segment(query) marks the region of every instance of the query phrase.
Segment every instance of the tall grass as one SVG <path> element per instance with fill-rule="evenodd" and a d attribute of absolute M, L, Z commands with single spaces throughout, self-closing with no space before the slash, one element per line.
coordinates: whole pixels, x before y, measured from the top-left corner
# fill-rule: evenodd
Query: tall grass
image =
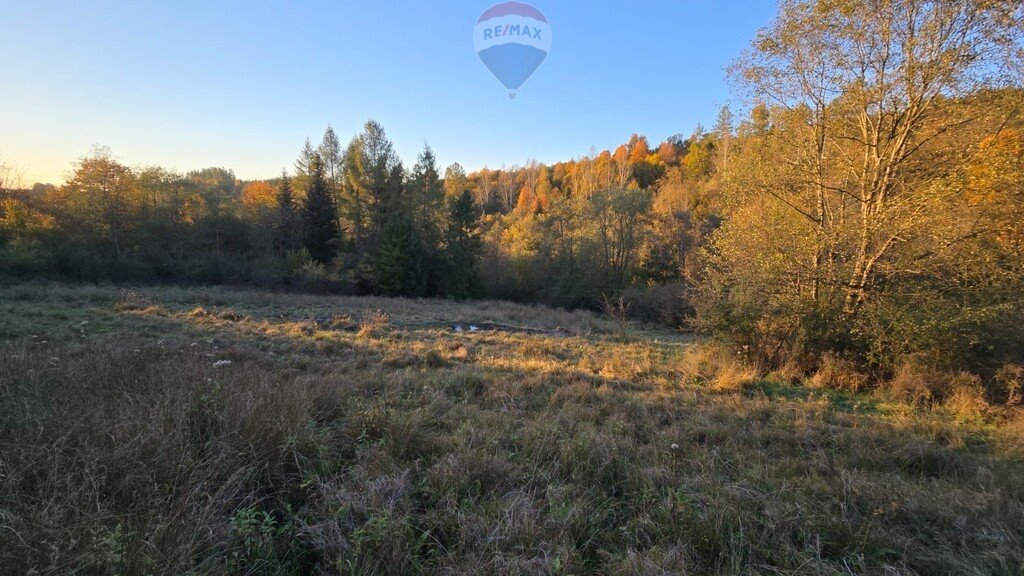
<path fill-rule="evenodd" d="M 434 320 L 456 314 L 512 324 L 571 326 L 555 312 L 485 303 L 480 309 L 447 303 L 302 297 L 293 299 L 257 292 L 141 289 L 128 296 L 112 289 L 0 287 L 0 574 L 185 574 L 343 574 L 1018 573 L 1024 568 L 1024 454 L 1019 417 L 1012 411 L 953 420 L 931 407 L 891 402 L 882 409 L 837 401 L 820 389 L 769 385 L 743 361 L 742 351 L 656 340 L 637 328 L 625 342 L 597 318 L 574 318 L 580 328 L 557 334 L 451 332 Z M 969 405 L 974 384 L 962 379 L 955 397 Z"/>

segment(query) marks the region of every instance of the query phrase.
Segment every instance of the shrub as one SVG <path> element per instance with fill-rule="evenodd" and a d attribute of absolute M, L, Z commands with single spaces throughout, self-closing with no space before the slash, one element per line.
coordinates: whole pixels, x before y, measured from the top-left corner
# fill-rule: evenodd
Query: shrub
<path fill-rule="evenodd" d="M 1024 365 L 1020 364 L 1006 364 L 997 371 L 994 378 L 993 394 L 996 401 L 1011 406 L 1024 404 Z"/>
<path fill-rule="evenodd" d="M 911 356 L 904 361 L 897 370 L 894 377 L 884 388 L 883 393 L 891 399 L 918 405 L 929 405 L 942 400 L 946 395 L 948 388 L 949 376 L 931 365 L 921 356 Z"/>
<path fill-rule="evenodd" d="M 339 276 L 328 271 L 324 265 L 314 262 L 307 262 L 294 274 L 294 286 L 301 291 L 318 294 L 352 293 L 354 292 L 348 282 Z"/>
<path fill-rule="evenodd" d="M 747 364 L 742 357 L 742 349 L 732 352 L 728 346 L 709 344 L 692 346 L 684 353 L 681 363 L 680 369 L 685 378 L 700 383 L 707 384 L 715 391 L 736 391 L 753 382 L 758 376 L 758 372 Z"/>
<path fill-rule="evenodd" d="M 809 384 L 816 387 L 830 388 L 850 392 L 858 392 L 864 390 L 868 383 L 868 377 L 859 370 L 855 363 L 827 352 L 820 360 L 818 370 L 809 380 Z"/>
<path fill-rule="evenodd" d="M 646 322 L 656 323 L 670 327 L 677 328 L 685 324 L 692 313 L 692 308 L 686 300 L 685 295 L 687 288 L 684 282 L 678 281 L 651 286 L 631 287 L 625 290 L 623 297 L 632 318 Z"/>
<path fill-rule="evenodd" d="M 389 320 L 388 314 L 380 310 L 374 311 L 367 311 L 363 316 L 357 333 L 360 338 L 373 338 L 381 336 L 388 326 Z"/>
<path fill-rule="evenodd" d="M 962 372 L 955 375 L 950 379 L 947 387 L 948 391 L 948 397 L 944 406 L 960 420 L 968 420 L 980 418 L 987 411 L 988 405 L 985 399 L 985 390 L 980 377 L 966 372 Z"/>

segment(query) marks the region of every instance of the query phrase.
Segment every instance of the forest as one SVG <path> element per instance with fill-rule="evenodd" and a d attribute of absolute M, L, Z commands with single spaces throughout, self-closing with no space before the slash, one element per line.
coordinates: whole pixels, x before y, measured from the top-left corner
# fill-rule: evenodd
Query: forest
<path fill-rule="evenodd" d="M 331 294 L 497 299 L 603 311 L 712 336 L 742 347 L 753 362 L 767 369 L 787 368 L 802 374 L 839 366 L 857 376 L 835 384 L 855 387 L 919 365 L 951 372 L 966 370 L 989 379 L 1022 359 L 1024 264 L 1024 123 L 1021 116 L 1021 8 L 1008 2 L 870 4 L 790 2 L 727 71 L 742 100 L 742 115 L 723 105 L 714 126 L 654 144 L 637 134 L 619 147 L 548 165 L 539 163 L 470 172 L 458 164 L 440 167 L 428 145 L 413 162 L 398 157 L 381 124 L 371 121 L 345 145 L 330 126 L 318 141 L 308 140 L 291 167 L 274 179 L 241 182 L 228 168 L 210 168 L 179 175 L 158 167 L 128 167 L 102 147 L 82 158 L 62 185 L 0 186 L 0 270 L 5 277 L 145 284 L 226 284 Z"/>

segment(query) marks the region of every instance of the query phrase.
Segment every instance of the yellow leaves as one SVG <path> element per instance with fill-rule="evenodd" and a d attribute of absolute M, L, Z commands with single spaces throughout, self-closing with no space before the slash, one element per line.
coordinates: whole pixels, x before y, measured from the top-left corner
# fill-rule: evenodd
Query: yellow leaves
<path fill-rule="evenodd" d="M 524 257 L 532 255 L 536 252 L 538 246 L 541 242 L 541 232 L 538 228 L 536 217 L 531 215 L 513 220 L 502 232 L 500 243 L 511 257 Z"/>
<path fill-rule="evenodd" d="M 711 168 L 711 158 L 710 151 L 704 146 L 697 145 L 692 147 L 689 151 L 683 158 L 681 163 L 688 177 L 693 178 L 699 178 L 709 173 Z"/>
<path fill-rule="evenodd" d="M 1007 200 L 1006 196 L 1020 191 L 1024 186 L 1024 139 L 1018 130 L 1006 129 L 981 141 L 976 159 L 967 170 L 969 189 L 969 198 L 980 203 Z"/>
<path fill-rule="evenodd" d="M 0 232 L 17 238 L 31 236 L 38 233 L 50 230 L 54 227 L 54 218 L 34 209 L 14 198 L 0 199 Z"/>
<path fill-rule="evenodd" d="M 1024 235 L 1022 224 L 1024 217 L 1024 138 L 1019 130 L 1007 129 L 982 140 L 974 160 L 965 170 L 967 187 L 963 198 L 971 208 L 979 210 L 984 214 L 984 220 L 993 232 L 994 239 L 998 244 L 1006 247 L 1019 246 Z"/>

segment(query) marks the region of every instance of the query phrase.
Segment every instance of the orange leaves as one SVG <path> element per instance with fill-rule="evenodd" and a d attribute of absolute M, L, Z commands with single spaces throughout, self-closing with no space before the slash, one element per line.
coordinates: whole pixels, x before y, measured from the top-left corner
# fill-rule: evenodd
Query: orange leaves
<path fill-rule="evenodd" d="M 243 188 L 241 198 L 243 206 L 248 209 L 258 209 L 275 206 L 276 201 L 276 190 L 268 183 L 264 181 L 256 181 L 248 184 Z"/>
<path fill-rule="evenodd" d="M 981 204 L 1012 201 L 1010 195 L 1019 195 L 1024 187 L 1024 138 L 1018 130 L 1006 129 L 981 141 L 976 159 L 967 170 L 969 188 L 968 199 L 973 203 Z"/>

